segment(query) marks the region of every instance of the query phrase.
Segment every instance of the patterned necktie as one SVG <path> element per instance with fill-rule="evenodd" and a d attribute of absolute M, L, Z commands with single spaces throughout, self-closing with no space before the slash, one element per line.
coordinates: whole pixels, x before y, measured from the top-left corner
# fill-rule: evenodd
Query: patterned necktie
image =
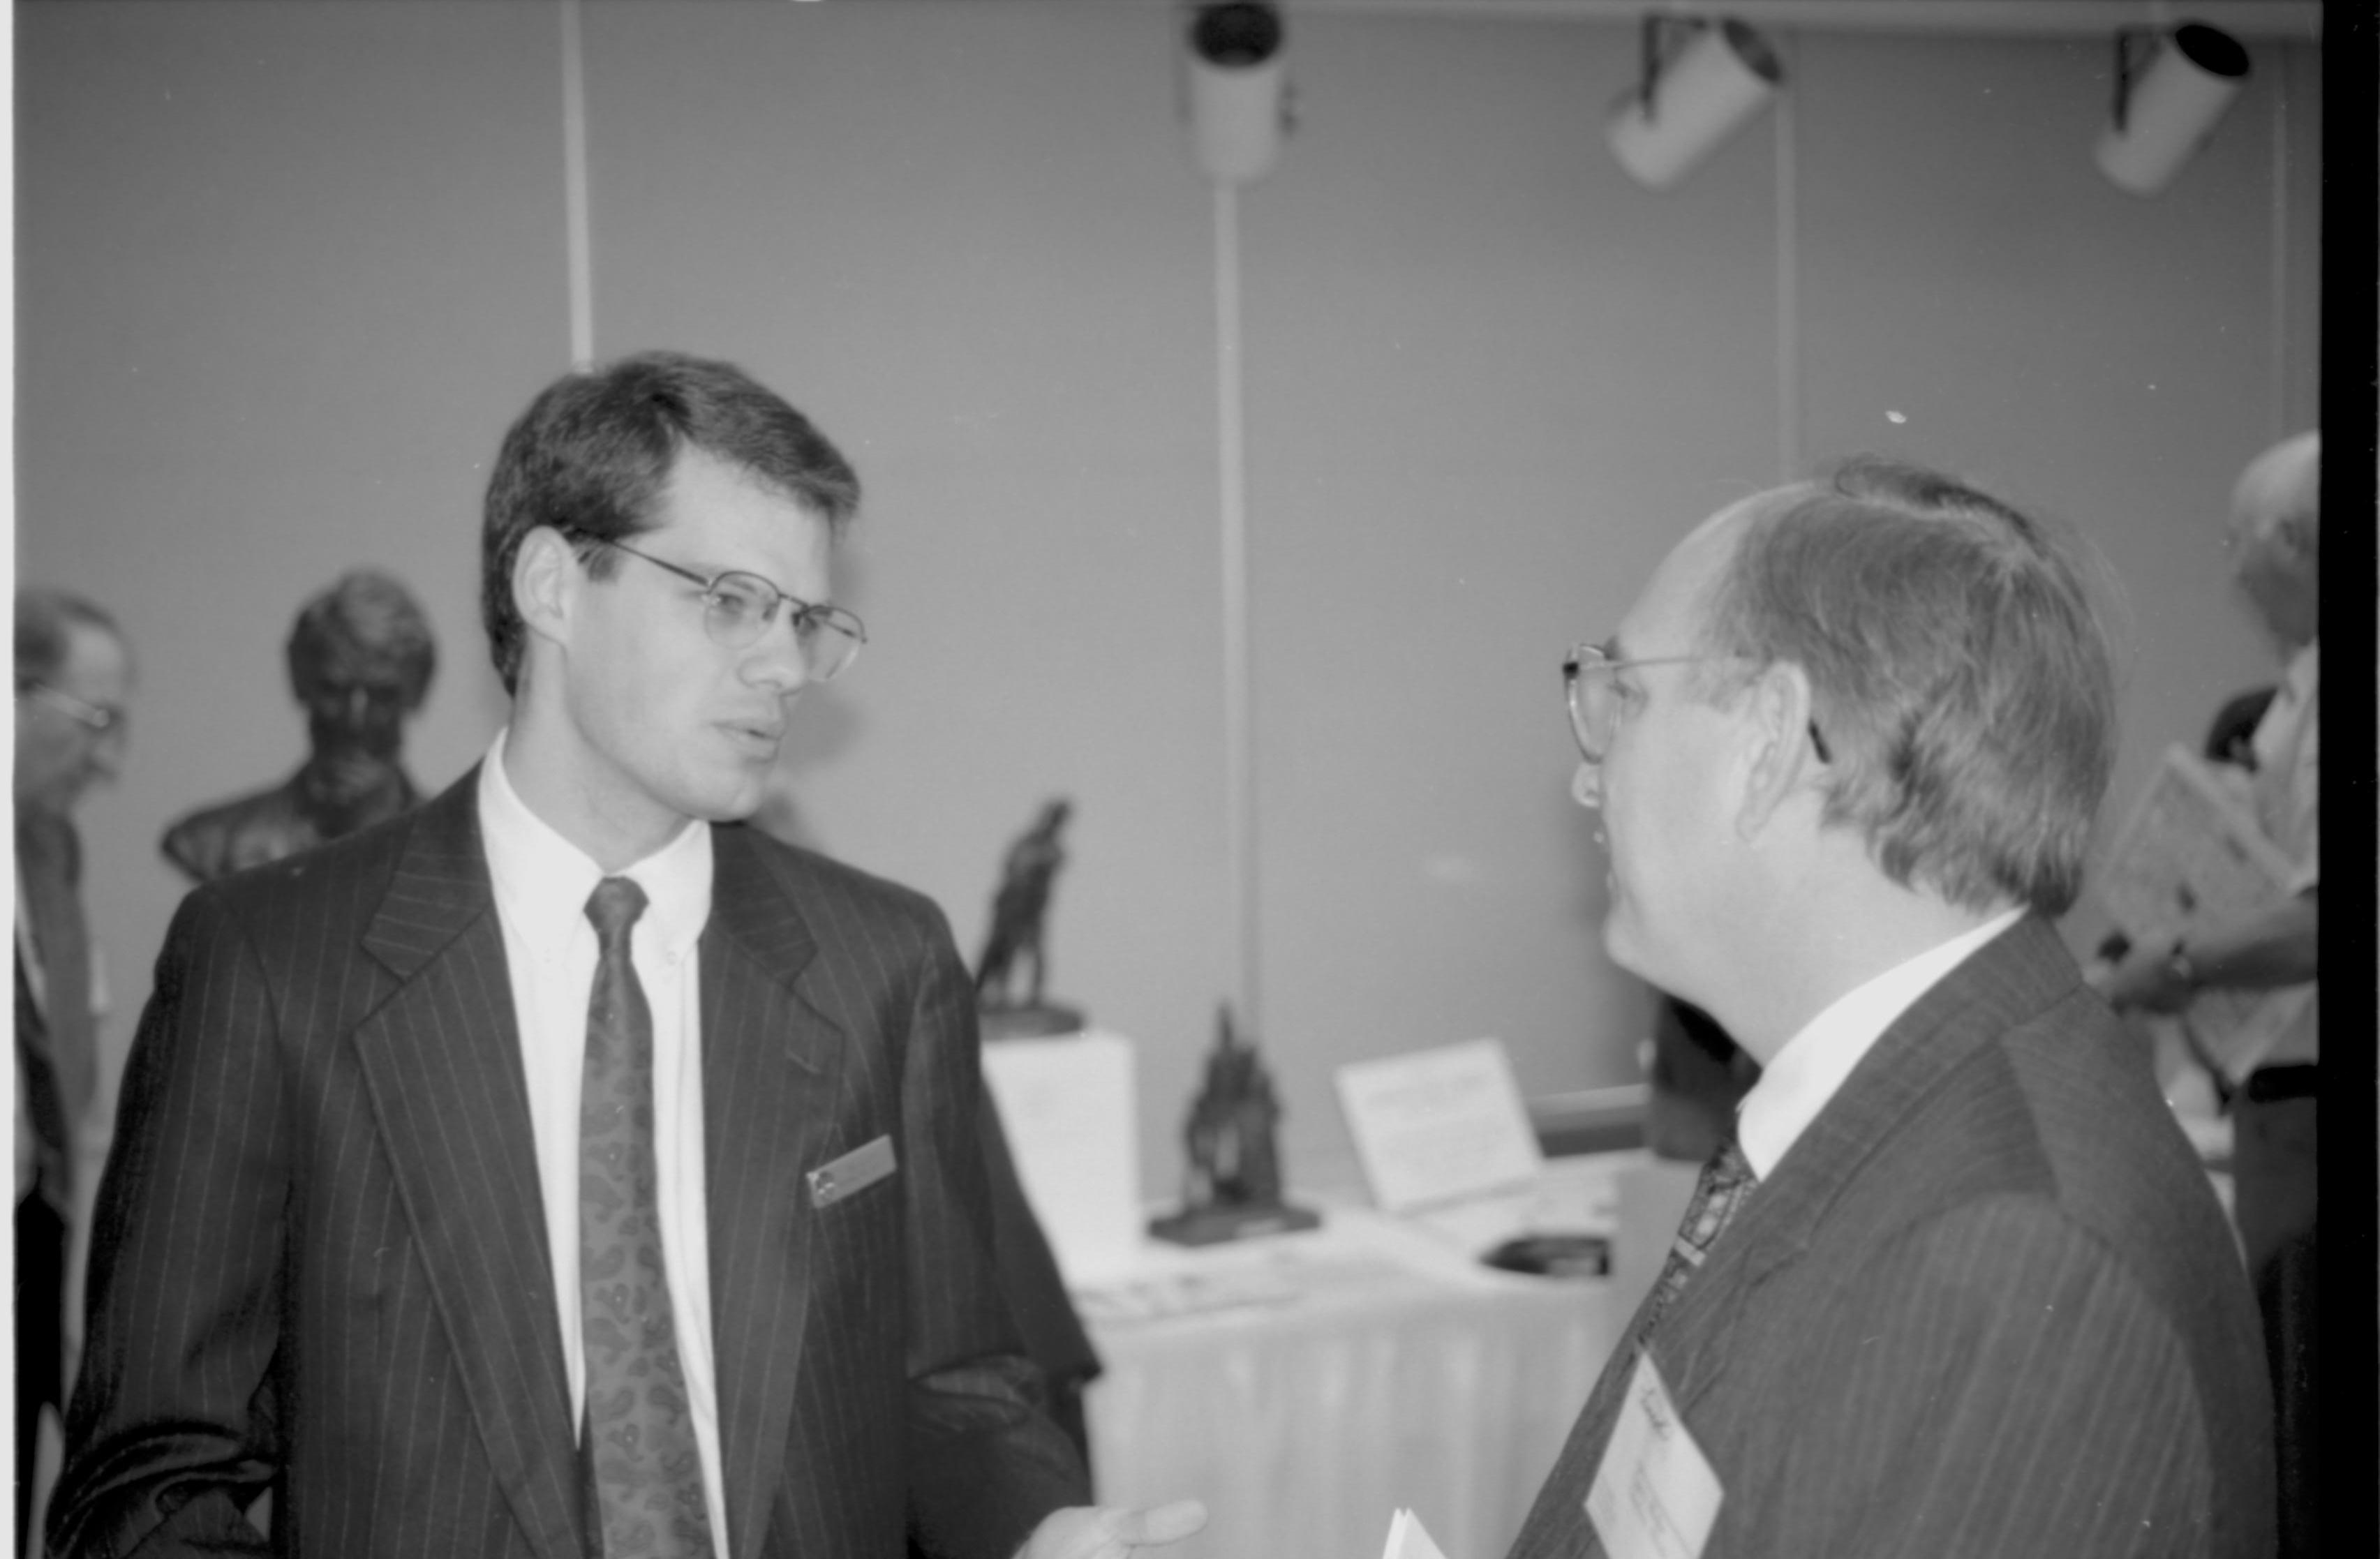
<path fill-rule="evenodd" d="M 708 1559 L 712 1551 L 700 1462 L 682 1371 L 662 1259 L 653 1134 L 653 1033 L 650 1010 L 630 958 L 630 930 L 648 902 L 640 888 L 625 877 L 599 882 L 586 907 L 600 948 L 589 1012 L 580 1123 L 580 1280 L 586 1369 L 586 1419 L 582 1432 L 591 1506 L 600 1522 L 602 1559 Z"/>
<path fill-rule="evenodd" d="M 1738 1212 L 1758 1179 L 1731 1130 L 1701 1169 L 1695 1188 L 1645 1311 L 1638 1336 L 1649 1335 L 1706 1256 L 1711 1246 Z"/>
<path fill-rule="evenodd" d="M 72 1192 L 74 1123 L 87 1113 L 96 1090 L 95 1027 L 91 1006 L 92 983 L 87 926 L 77 890 L 80 849 L 70 821 L 55 813 L 23 808 L 17 825 L 18 857 L 26 911 L 42 975 L 40 1021 L 34 1033 L 18 1032 L 18 1047 L 27 1063 L 29 1101 L 38 1137 L 43 1183 L 62 1204 Z"/>

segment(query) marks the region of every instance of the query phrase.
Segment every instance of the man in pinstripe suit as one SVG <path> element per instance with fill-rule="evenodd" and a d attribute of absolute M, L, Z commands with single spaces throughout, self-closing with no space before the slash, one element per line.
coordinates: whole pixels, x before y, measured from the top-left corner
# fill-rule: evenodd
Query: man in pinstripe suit
<path fill-rule="evenodd" d="M 2253 1304 L 2216 1201 L 2132 1041 L 2090 989 L 2048 920 L 2071 903 L 2112 749 L 2112 671 L 2077 570 L 2038 521 L 1932 471 L 1871 460 L 1735 503 L 1698 527 L 1663 562 L 1609 643 L 1578 649 L 1568 667 L 1583 804 L 1601 809 L 1611 865 L 1605 943 L 1616 961 L 1711 1012 L 1765 1066 L 1681 1231 L 1680 1249 L 1592 1393 L 1512 1551 L 1515 1558 L 1640 1553 L 1852 1559 L 1864 1555 L 2265 1555 L 2272 1546 L 2271 1452 Z"/>
<path fill-rule="evenodd" d="M 1039 1408 L 989 1252 L 972 993 L 940 912 L 919 896 L 735 826 L 760 802 L 795 694 L 846 664 L 865 631 L 830 599 L 830 547 L 858 499 L 850 467 L 797 412 L 729 365 L 651 353 L 551 385 L 506 434 L 486 496 L 482 605 L 514 713 L 481 765 L 409 816 L 195 891 L 176 916 L 135 1046 L 98 1218 L 89 1343 L 49 1537 L 61 1554 L 280 1553 L 564 1558 L 650 1552 L 746 1559 L 930 1553 L 1087 1559 L 1181 1535 L 1203 1518 L 1195 1505 L 1146 1513 L 1091 1509 L 1078 1457 Z M 681 1545 L 647 1548 L 619 1503 L 642 1478 Z M 612 1108 L 614 1054 L 641 1080 Z"/>

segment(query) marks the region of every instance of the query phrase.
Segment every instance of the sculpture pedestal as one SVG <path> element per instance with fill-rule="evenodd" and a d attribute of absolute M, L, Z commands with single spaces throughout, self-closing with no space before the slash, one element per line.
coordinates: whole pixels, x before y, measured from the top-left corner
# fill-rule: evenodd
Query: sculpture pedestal
<path fill-rule="evenodd" d="M 1186 1246 L 1205 1246 L 1240 1239 L 1302 1230 L 1319 1226 L 1320 1215 L 1307 1209 L 1281 1203 L 1266 1205 L 1218 1206 L 1187 1210 L 1150 1221 L 1149 1233 L 1156 1238 Z"/>

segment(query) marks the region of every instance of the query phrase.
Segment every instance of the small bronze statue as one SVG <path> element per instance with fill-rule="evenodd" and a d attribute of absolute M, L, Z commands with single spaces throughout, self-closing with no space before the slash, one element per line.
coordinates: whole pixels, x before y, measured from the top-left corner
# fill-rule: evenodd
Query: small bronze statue
<path fill-rule="evenodd" d="M 307 712 L 310 754 L 297 773 L 278 785 L 196 810 L 170 826 L 160 843 L 164 855 L 194 879 L 202 882 L 341 837 L 413 807 L 420 796 L 399 763 L 403 721 L 421 705 L 434 670 L 435 651 L 427 619 L 407 591 L 393 578 L 366 569 L 348 573 L 304 604 L 285 647 L 292 690 Z"/>
<path fill-rule="evenodd" d="M 1217 1045 L 1208 1054 L 1204 1082 L 1184 1127 L 1188 1169 L 1182 1212 L 1151 1222 L 1150 1233 L 1179 1244 L 1196 1245 L 1316 1227 L 1318 1215 L 1283 1202 L 1275 1130 L 1282 1111 L 1254 1044 L 1240 1042 L 1227 1005 L 1219 1011 Z"/>
<path fill-rule="evenodd" d="M 994 901 L 991 923 L 976 969 L 975 983 L 984 1037 L 992 1039 L 1044 1036 L 1078 1032 L 1085 1021 L 1080 1010 L 1043 999 L 1047 964 L 1044 948 L 1044 927 L 1054 880 L 1066 857 L 1059 837 L 1071 813 L 1071 803 L 1062 797 L 1046 803 L 1036 823 L 1010 846 Z M 1021 1001 L 1014 989 L 1019 965 L 1029 959 L 1031 973 Z"/>

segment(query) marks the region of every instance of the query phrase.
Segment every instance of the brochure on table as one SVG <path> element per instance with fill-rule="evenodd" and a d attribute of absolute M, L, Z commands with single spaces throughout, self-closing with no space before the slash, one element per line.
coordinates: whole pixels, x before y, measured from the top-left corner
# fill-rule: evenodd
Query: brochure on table
<path fill-rule="evenodd" d="M 1334 1076 L 1340 1102 L 1375 1202 L 1381 1210 L 1406 1217 L 1476 1254 L 1518 1235 L 1539 1233 L 1609 1233 L 1615 1222 L 1608 1162 L 1545 1161 L 1504 1046 L 1495 1037 L 1342 1066 Z"/>

